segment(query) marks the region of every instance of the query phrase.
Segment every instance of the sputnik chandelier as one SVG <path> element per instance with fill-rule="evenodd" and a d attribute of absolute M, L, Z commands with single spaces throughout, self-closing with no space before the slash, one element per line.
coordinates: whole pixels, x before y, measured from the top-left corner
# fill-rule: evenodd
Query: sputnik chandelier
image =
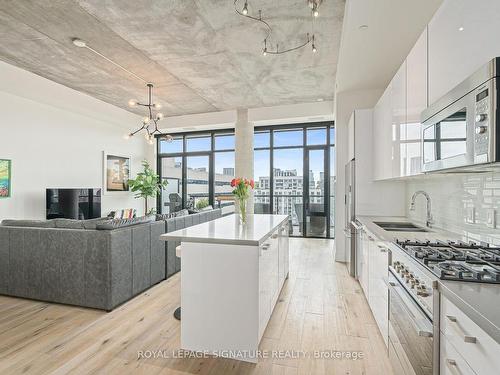
<path fill-rule="evenodd" d="M 170 143 L 173 139 L 172 136 L 162 133 L 158 127 L 158 122 L 163 118 L 163 114 L 161 112 L 157 112 L 162 106 L 158 103 L 153 103 L 152 95 L 153 93 L 153 84 L 147 81 L 133 72 L 89 46 L 86 41 L 78 38 L 72 38 L 72 43 L 79 48 L 86 49 L 112 64 L 124 71 L 136 79 L 146 83 L 148 90 L 148 103 L 146 104 L 141 103 L 136 100 L 131 99 L 128 103 L 130 107 L 142 106 L 147 108 L 147 116 L 144 117 L 142 121 L 142 125 L 139 129 L 124 136 L 125 139 L 129 139 L 141 131 L 146 130 L 145 137 L 149 144 L 154 145 L 154 139 L 155 135 L 162 136 L 160 137 Z"/>
<path fill-rule="evenodd" d="M 272 32 L 272 28 L 268 22 L 262 18 L 262 10 L 259 10 L 257 16 L 251 15 L 249 9 L 249 0 L 245 0 L 243 6 L 240 11 L 239 0 L 234 0 L 234 4 L 235 12 L 239 15 L 263 24 L 267 29 L 267 33 L 263 41 L 262 56 L 273 55 L 280 55 L 300 49 L 310 44 L 311 44 L 311 49 L 313 53 L 317 52 L 316 42 L 314 32 L 314 19 L 319 17 L 319 7 L 323 0 L 306 0 L 308 6 L 311 13 L 312 37 L 308 32 L 305 37 L 305 41 L 295 46 L 284 49 L 280 49 L 278 42 L 274 50 L 270 43 L 270 39 Z"/>
<path fill-rule="evenodd" d="M 154 135 L 161 135 L 163 140 L 172 141 L 172 136 L 163 134 L 158 127 L 158 122 L 163 118 L 163 114 L 161 112 L 157 112 L 161 107 L 160 103 L 153 103 L 153 86 L 152 82 L 147 84 L 148 92 L 148 100 L 147 104 L 141 103 L 133 99 L 129 100 L 128 105 L 131 107 L 141 106 L 146 108 L 147 116 L 144 117 L 142 121 L 142 126 L 137 130 L 126 135 L 125 138 L 128 139 L 143 130 L 145 130 L 145 137 L 149 144 L 154 144 Z"/>

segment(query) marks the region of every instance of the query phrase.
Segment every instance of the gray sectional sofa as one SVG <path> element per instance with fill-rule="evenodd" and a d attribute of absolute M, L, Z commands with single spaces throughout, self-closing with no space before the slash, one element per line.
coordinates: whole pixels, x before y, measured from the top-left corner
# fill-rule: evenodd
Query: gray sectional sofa
<path fill-rule="evenodd" d="M 41 223 L 39 227 L 16 226 L 14 221 L 2 222 L 0 229 L 0 294 L 100 309 L 109 311 L 155 284 L 171 276 L 180 270 L 180 261 L 175 256 L 175 248 L 179 243 L 159 241 L 159 235 L 215 219 L 221 216 L 221 209 L 180 217 L 105 230 L 89 229 L 73 229 L 49 227 Z"/>

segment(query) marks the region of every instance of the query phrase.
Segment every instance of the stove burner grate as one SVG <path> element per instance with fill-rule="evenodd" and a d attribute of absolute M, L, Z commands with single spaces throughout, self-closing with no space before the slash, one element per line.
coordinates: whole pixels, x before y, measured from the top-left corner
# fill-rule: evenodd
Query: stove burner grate
<path fill-rule="evenodd" d="M 434 242 L 407 241 L 402 242 L 397 240 L 397 244 L 407 253 L 429 269 L 440 278 L 446 280 L 467 281 L 493 283 L 500 283 L 500 248 L 485 246 L 480 246 L 473 243 L 468 244 L 461 242 L 442 242 L 440 241 Z"/>

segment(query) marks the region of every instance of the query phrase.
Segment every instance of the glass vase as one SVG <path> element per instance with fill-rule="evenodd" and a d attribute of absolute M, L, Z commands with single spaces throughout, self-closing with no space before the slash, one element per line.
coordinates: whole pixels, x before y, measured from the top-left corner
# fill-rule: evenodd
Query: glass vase
<path fill-rule="evenodd" d="M 238 200 L 239 210 L 239 216 L 240 222 L 242 225 L 246 225 L 247 221 L 247 199 L 240 199 Z"/>

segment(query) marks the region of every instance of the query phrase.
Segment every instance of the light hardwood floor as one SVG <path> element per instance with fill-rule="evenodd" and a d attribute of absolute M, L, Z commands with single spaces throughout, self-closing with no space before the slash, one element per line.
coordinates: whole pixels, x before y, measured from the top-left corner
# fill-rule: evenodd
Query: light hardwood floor
<path fill-rule="evenodd" d="M 298 359 L 290 358 L 274 358 L 262 359 L 255 365 L 227 359 L 215 358 L 140 358 L 139 351 L 159 351 L 169 356 L 180 347 L 180 323 L 172 317 L 172 312 L 180 303 L 180 275 L 178 274 L 147 291 L 110 313 L 87 309 L 0 296 L 0 374 L 65 374 L 69 373 L 136 374 L 329 374 L 392 374 L 385 347 L 367 303 L 357 282 L 348 276 L 345 266 L 333 261 L 333 241 L 317 240 L 291 239 L 290 260 L 290 276 L 283 289 L 261 343 L 261 349 L 267 351 L 304 351 L 314 356 L 314 351 L 358 351 L 363 353 L 363 359 L 318 359 L 302 356 Z"/>

